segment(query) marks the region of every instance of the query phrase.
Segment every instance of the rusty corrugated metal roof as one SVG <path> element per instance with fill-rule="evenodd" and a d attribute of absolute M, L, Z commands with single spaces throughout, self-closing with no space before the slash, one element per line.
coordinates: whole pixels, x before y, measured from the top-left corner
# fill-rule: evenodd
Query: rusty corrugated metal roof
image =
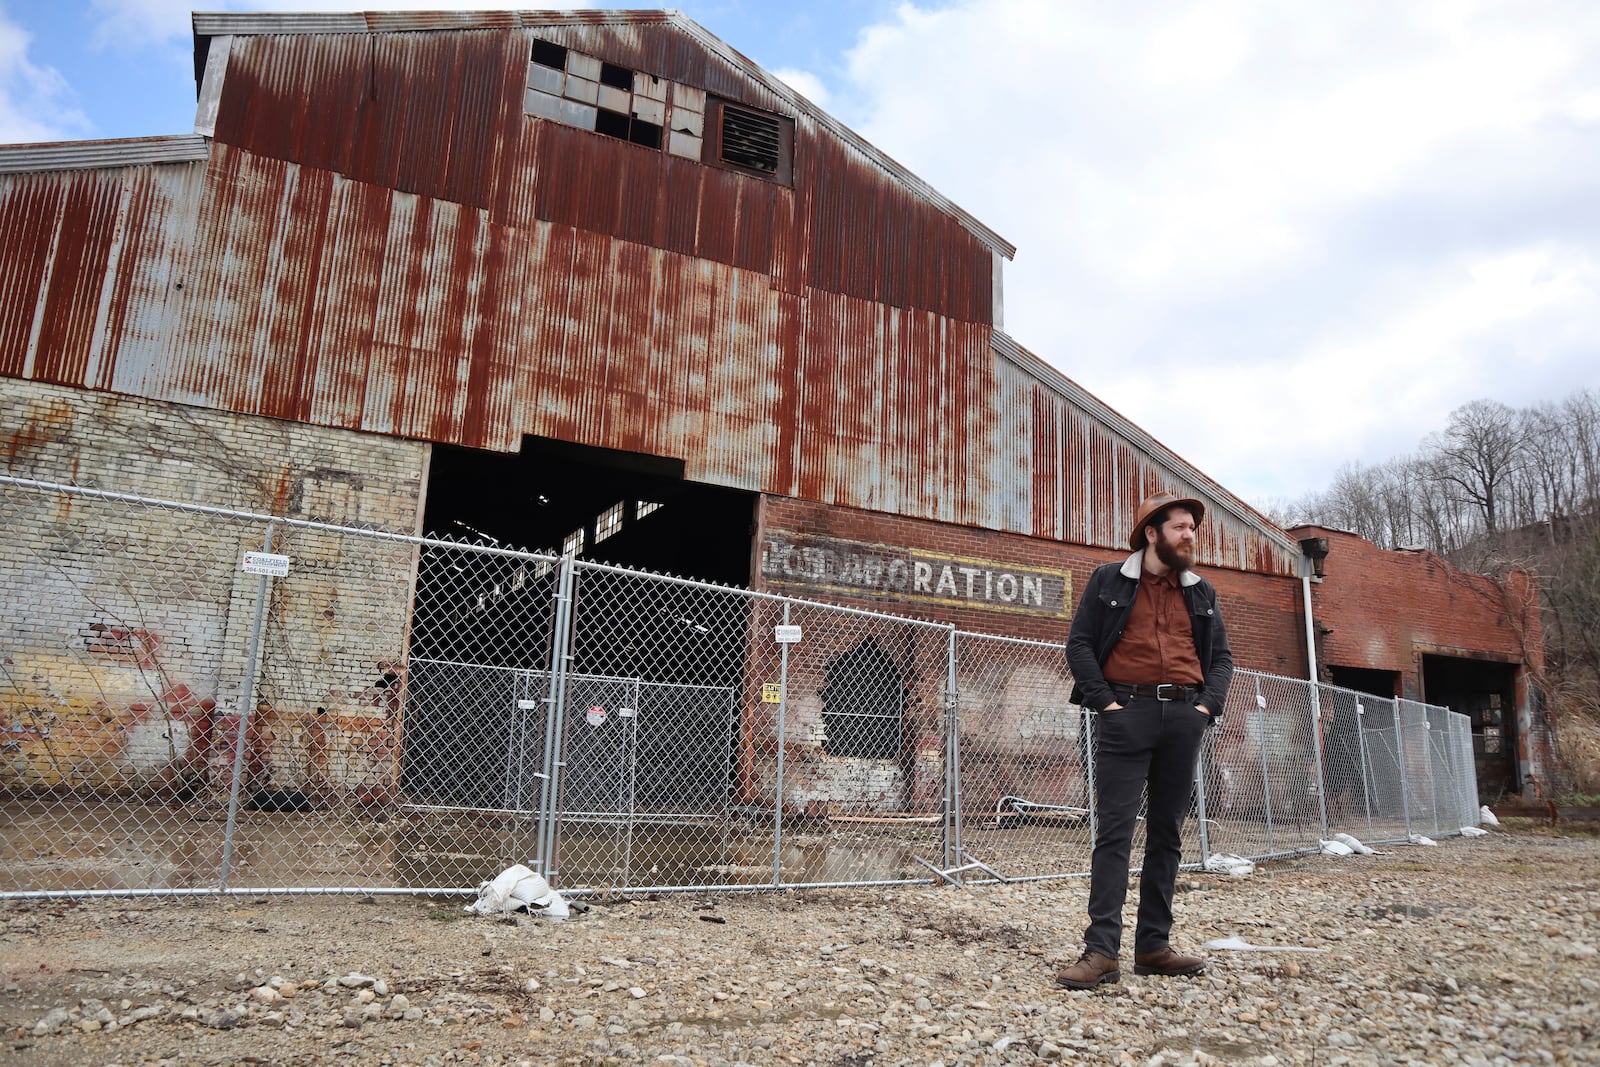
<path fill-rule="evenodd" d="M 678 78 L 719 93 L 742 96 L 757 86 L 766 99 L 748 101 L 755 106 L 801 114 L 909 192 L 956 220 L 991 250 L 1013 259 L 1016 247 L 836 119 L 693 20 L 675 10 L 596 10 L 568 11 L 492 11 L 380 12 L 331 14 L 195 13 L 192 18 L 196 47 L 196 79 L 201 78 L 210 38 L 297 35 L 412 34 L 449 31 L 528 29 L 554 30 L 556 39 L 664 77 Z M 640 34 L 646 26 L 675 30 L 671 36 Z M 687 37 L 698 48 L 688 49 L 672 45 L 673 36 Z"/>
<path fill-rule="evenodd" d="M 158 163 L 203 161 L 207 156 L 207 143 L 204 137 L 192 134 L 170 136 L 0 145 L 0 173 L 25 173 L 39 171 L 74 170 Z"/>

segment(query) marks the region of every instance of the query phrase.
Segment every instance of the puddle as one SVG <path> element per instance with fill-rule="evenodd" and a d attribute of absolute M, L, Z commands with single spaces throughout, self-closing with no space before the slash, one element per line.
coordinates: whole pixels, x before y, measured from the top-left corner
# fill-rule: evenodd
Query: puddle
<path fill-rule="evenodd" d="M 537 822 L 530 814 L 410 811 L 397 813 L 240 811 L 229 884 L 238 887 L 296 887 L 392 886 L 470 889 L 536 850 Z M 556 865 L 562 889 L 593 889 L 678 886 L 725 887 L 774 885 L 775 871 L 785 885 L 914 880 L 927 875 L 911 854 L 931 855 L 929 843 L 901 835 L 803 831 L 786 832 L 777 851 L 770 831 L 716 818 L 671 825 L 598 820 L 565 824 Z M 70 888 L 148 890 L 215 887 L 221 867 L 226 813 L 215 808 L 114 802 L 0 804 L 6 862 L 0 866 L 0 891 Z"/>

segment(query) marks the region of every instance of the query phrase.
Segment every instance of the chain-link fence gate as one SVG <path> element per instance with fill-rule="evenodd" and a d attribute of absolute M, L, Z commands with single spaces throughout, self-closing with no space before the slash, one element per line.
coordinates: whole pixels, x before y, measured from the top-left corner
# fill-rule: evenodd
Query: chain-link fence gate
<path fill-rule="evenodd" d="M 528 863 L 569 893 L 831 886 L 1084 875 L 1094 837 L 1095 715 L 1067 702 L 1071 684 L 1060 645 L 956 631 L 950 626 L 532 553 L 0 477 L 0 896 L 302 892 L 467 893 L 511 863 Z M 1240 670 L 1222 723 L 1210 733 L 1198 772 L 1185 861 L 1223 852 L 1254 858 L 1304 852 L 1338 831 L 1378 843 L 1454 832 L 1477 821 L 1470 724 L 1448 710 Z"/>

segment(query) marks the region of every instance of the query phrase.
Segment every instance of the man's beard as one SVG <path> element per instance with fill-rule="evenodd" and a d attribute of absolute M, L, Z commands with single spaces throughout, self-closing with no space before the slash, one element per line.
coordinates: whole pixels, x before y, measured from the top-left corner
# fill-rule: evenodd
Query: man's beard
<path fill-rule="evenodd" d="M 1158 559 L 1175 573 L 1189 570 L 1193 563 L 1192 546 L 1181 547 L 1177 544 L 1169 541 L 1159 533 L 1153 545 Z"/>

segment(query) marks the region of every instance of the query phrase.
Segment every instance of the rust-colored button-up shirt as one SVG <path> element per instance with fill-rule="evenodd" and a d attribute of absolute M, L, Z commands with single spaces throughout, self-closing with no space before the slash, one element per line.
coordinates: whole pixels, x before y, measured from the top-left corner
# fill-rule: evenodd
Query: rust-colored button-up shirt
<path fill-rule="evenodd" d="M 1159 575 L 1144 572 L 1123 633 L 1102 666 L 1103 676 L 1110 681 L 1139 685 L 1173 684 L 1198 685 L 1203 681 L 1203 673 L 1194 644 L 1191 620 L 1176 572 Z"/>

